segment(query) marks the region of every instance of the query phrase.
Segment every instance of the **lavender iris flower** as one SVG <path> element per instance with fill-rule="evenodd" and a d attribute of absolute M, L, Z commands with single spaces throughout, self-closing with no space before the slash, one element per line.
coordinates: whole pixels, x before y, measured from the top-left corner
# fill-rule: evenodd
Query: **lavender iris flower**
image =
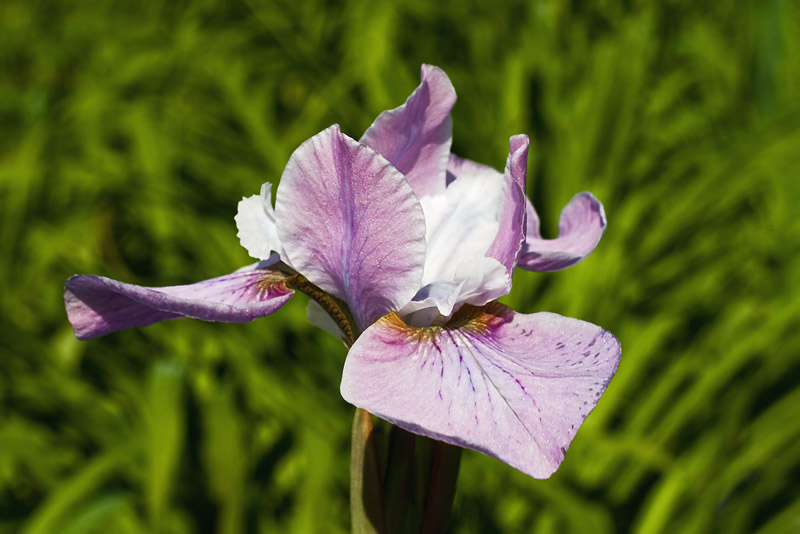
<path fill-rule="evenodd" d="M 359 141 L 344 135 L 336 124 L 303 143 L 291 156 L 282 175 L 273 210 L 270 183 L 263 186 L 260 194 L 242 200 L 236 219 L 240 242 L 260 262 L 225 276 L 185 286 L 146 288 L 91 275 L 72 276 L 64 286 L 67 314 L 79 340 L 182 316 L 212 321 L 244 322 L 276 312 L 292 296 L 298 276 L 340 303 L 347 320 L 333 320 L 312 300 L 309 315 L 313 323 L 342 335 L 342 323 L 359 331 L 344 364 L 341 392 L 345 400 L 411 432 L 481 451 L 539 479 L 549 477 L 559 466 L 581 423 L 597 402 L 617 368 L 621 348 L 614 336 L 594 324 L 549 313 L 519 314 L 495 300 L 509 292 L 514 268 L 552 272 L 578 263 L 595 248 L 606 227 L 604 208 L 590 193 L 580 193 L 562 210 L 558 239 L 541 239 L 538 216 L 524 192 L 529 141 L 523 134 L 512 137 L 504 173 L 451 154 L 451 110 L 457 96 L 445 72 L 425 64 L 420 84 L 402 106 L 382 113 Z"/>

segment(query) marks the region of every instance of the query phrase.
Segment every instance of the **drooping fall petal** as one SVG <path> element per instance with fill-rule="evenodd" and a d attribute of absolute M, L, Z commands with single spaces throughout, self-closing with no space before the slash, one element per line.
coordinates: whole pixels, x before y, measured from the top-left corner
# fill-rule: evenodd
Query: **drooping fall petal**
<path fill-rule="evenodd" d="M 345 135 L 334 125 L 303 143 L 291 157 L 282 176 L 276 203 L 278 234 L 290 264 L 312 282 L 347 303 L 359 327 L 364 328 L 379 317 L 409 301 L 420 286 L 425 258 L 425 221 L 420 204 L 404 176 L 379 154 Z"/>
<path fill-rule="evenodd" d="M 527 270 L 545 272 L 556 271 L 575 265 L 587 257 L 596 247 L 606 228 L 607 223 L 603 206 L 590 192 L 582 192 L 575 196 L 563 209 L 560 216 L 558 237 L 554 239 L 542 239 L 540 232 L 540 220 L 532 204 L 527 201 L 527 232 L 526 241 L 518 260 L 518 266 Z"/>
<path fill-rule="evenodd" d="M 610 333 L 593 324 L 544 312 L 524 316 L 497 302 L 481 308 L 464 306 L 445 327 L 414 328 L 406 325 L 397 313 L 387 314 L 367 329 L 351 348 L 344 367 L 341 391 L 345 400 L 407 430 L 453 444 L 472 448 L 497 458 L 535 478 L 547 478 L 556 470 L 583 420 L 594 407 L 618 367 L 620 344 Z"/>
<path fill-rule="evenodd" d="M 156 322 L 183 317 L 190 317 L 210 321 L 245 322 L 274 313 L 289 300 L 294 292 L 285 285 L 287 275 L 271 268 L 275 261 L 261 262 L 227 275 L 188 285 L 152 288 L 123 283 L 105 277 L 92 275 L 75 275 L 66 282 L 64 295 L 67 315 L 78 339 L 89 339 L 127 328 L 145 326 Z"/>
<path fill-rule="evenodd" d="M 452 123 L 450 112 L 456 100 L 455 90 L 445 72 L 435 66 L 423 65 L 421 72 L 421 83 L 400 107 L 381 113 L 361 138 L 360 142 L 374 149 L 391 162 L 393 166 L 406 176 L 418 198 L 443 191 L 445 186 L 445 174 L 452 138 Z"/>

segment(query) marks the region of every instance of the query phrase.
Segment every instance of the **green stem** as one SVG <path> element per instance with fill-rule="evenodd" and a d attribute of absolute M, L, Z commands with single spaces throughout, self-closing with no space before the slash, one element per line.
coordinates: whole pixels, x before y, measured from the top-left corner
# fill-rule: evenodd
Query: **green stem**
<path fill-rule="evenodd" d="M 384 483 L 385 506 L 388 534 L 405 534 L 418 532 L 421 521 L 422 496 L 418 490 L 418 477 L 417 468 L 419 453 L 415 445 L 418 436 L 410 433 L 396 426 L 392 426 L 389 432 L 388 449 L 386 460 Z"/>
<path fill-rule="evenodd" d="M 365 410 L 356 407 L 352 429 L 351 460 L 350 502 L 351 510 L 351 526 L 353 534 L 384 534 L 386 530 L 386 524 L 379 462 L 375 440 L 376 438 L 371 414 Z"/>
<path fill-rule="evenodd" d="M 299 273 L 295 273 L 286 278 L 285 283 L 288 288 L 297 290 L 307 295 L 321 306 L 324 311 L 334 320 L 342 333 L 342 338 L 348 348 L 353 344 L 360 334 L 353 317 L 346 303 L 339 299 L 329 294 L 311 282 Z"/>
<path fill-rule="evenodd" d="M 431 471 L 425 505 L 425 513 L 421 530 L 421 534 L 436 534 L 445 532 L 451 512 L 456 490 L 456 486 L 460 464 L 461 448 L 443 442 L 432 440 L 433 446 Z"/>
<path fill-rule="evenodd" d="M 426 437 L 410 433 L 398 427 L 392 427 L 389 436 L 389 444 L 384 483 L 385 506 L 388 534 L 437 534 L 445 532 L 453 504 L 460 461 L 461 449 Z"/>

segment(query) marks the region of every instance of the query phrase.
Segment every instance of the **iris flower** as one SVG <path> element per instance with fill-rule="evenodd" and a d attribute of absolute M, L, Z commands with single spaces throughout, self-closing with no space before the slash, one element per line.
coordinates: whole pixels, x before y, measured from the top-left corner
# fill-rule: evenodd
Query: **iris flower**
<path fill-rule="evenodd" d="M 449 115 L 457 97 L 449 78 L 438 67 L 423 65 L 421 83 L 402 106 L 382 113 L 357 142 L 334 125 L 307 140 L 292 154 L 281 177 L 273 210 L 270 184 L 264 184 L 260 194 L 241 200 L 236 220 L 241 244 L 260 262 L 224 276 L 185 286 L 147 288 L 92 275 L 74 275 L 65 285 L 66 312 L 79 340 L 175 318 L 190 317 L 211 321 L 245 322 L 276 312 L 298 289 L 311 296 L 309 316 L 312 322 L 341 336 L 350 347 L 343 369 L 341 393 L 346 400 L 408 431 L 491 455 L 535 478 L 547 478 L 556 470 L 583 420 L 596 404 L 618 366 L 621 346 L 612 334 L 593 324 L 549 313 L 520 314 L 495 300 L 509 293 L 514 268 L 550 272 L 577 264 L 595 248 L 606 227 L 604 208 L 589 192 L 576 195 L 562 211 L 557 239 L 542 239 L 537 214 L 524 192 L 529 141 L 523 134 L 512 137 L 504 173 L 450 153 L 452 123 Z"/>

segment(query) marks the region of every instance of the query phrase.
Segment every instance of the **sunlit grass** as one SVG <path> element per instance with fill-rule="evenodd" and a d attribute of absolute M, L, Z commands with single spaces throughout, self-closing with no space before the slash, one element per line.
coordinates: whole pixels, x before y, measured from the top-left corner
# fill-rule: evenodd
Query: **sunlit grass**
<path fill-rule="evenodd" d="M 777 0 L 697 5 L 691 2 L 570 2 L 464 3 L 299 2 L 83 3 L 56 1 L 41 4 L 12 0 L 0 4 L 0 273 L 4 287 L 0 303 L 0 532 L 41 534 L 128 533 L 348 532 L 349 407 L 337 393 L 345 348 L 305 322 L 305 304 L 299 297 L 274 316 L 241 326 L 177 320 L 84 343 L 74 340 L 63 310 L 62 283 L 73 273 L 95 273 L 149 286 L 187 283 L 227 273 L 251 261 L 238 243 L 233 218 L 238 200 L 279 177 L 287 158 L 302 141 L 336 121 L 356 139 L 381 110 L 399 105 L 418 82 L 420 62 L 439 64 L 451 76 L 460 98 L 454 110 L 454 152 L 502 168 L 511 134 L 525 132 L 533 139 L 527 188 L 542 217 L 545 234 L 555 235 L 559 210 L 576 192 L 591 189 L 605 204 L 610 226 L 596 253 L 576 268 L 553 274 L 518 273 L 509 303 L 522 312 L 548 310 L 598 323 L 619 337 L 624 351 L 618 374 L 576 438 L 559 473 L 539 482 L 479 453 L 464 453 L 451 532 L 566 532 L 788 533 L 800 530 L 800 329 L 800 99 L 800 7 Z"/>

